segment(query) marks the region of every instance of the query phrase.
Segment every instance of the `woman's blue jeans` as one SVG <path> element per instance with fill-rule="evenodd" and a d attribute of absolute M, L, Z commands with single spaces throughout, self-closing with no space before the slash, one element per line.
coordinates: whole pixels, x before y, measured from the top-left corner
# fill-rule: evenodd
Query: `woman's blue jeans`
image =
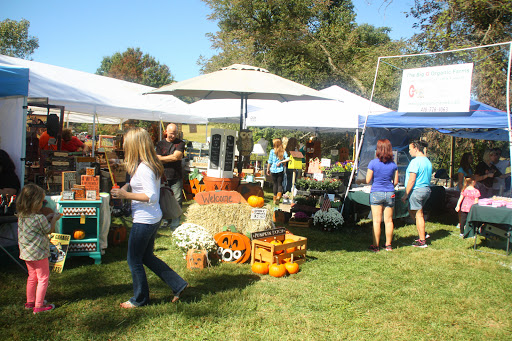
<path fill-rule="evenodd" d="M 165 282 L 173 291 L 175 295 L 179 295 L 184 288 L 189 284 L 183 279 L 164 262 L 154 255 L 154 243 L 156 235 L 160 222 L 154 224 L 148 224 L 134 223 L 130 232 L 128 244 L 128 251 L 127 258 L 129 267 L 132 275 L 134 295 L 129 301 L 136 306 L 142 306 L 149 303 L 149 288 L 145 271 L 144 266 L 145 265 Z"/>

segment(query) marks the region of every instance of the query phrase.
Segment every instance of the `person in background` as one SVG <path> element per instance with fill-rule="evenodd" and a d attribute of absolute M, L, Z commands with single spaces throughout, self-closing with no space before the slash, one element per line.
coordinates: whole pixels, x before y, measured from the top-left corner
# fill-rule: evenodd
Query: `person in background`
<path fill-rule="evenodd" d="M 510 167 L 510 160 L 504 159 L 501 158 L 502 152 L 500 148 L 494 148 L 493 150 L 497 155 L 497 160 L 493 165 L 503 174 L 495 179 L 493 183 L 493 187 L 494 193 L 499 195 L 503 195 L 503 192 L 510 190 L 510 171 L 507 172 L 507 168 Z"/>
<path fill-rule="evenodd" d="M 86 152 L 88 151 L 88 147 L 81 141 L 77 137 L 73 135 L 71 129 L 62 129 L 62 139 L 61 150 L 71 152 L 82 151 Z"/>
<path fill-rule="evenodd" d="M 7 195 L 16 195 L 20 189 L 20 182 L 18 177 L 15 172 L 15 166 L 13 162 L 8 153 L 1 149 L 0 150 L 0 194 Z"/>
<path fill-rule="evenodd" d="M 273 200 L 274 204 L 278 204 L 281 198 L 283 190 L 282 184 L 283 180 L 284 166 L 283 164 L 289 161 L 288 156 L 282 145 L 281 139 L 273 139 L 273 146 L 274 148 L 270 151 L 269 156 L 267 163 L 267 169 L 266 174 L 272 176 L 273 184 Z"/>
<path fill-rule="evenodd" d="M 43 189 L 33 184 L 27 184 L 21 191 L 16 203 L 18 214 L 18 241 L 20 252 L 20 259 L 24 260 L 26 264 L 28 272 L 25 309 L 32 309 L 34 314 L 45 312 L 55 309 L 55 305 L 46 303 L 45 299 L 49 278 L 50 241 L 47 234 L 54 232 L 56 222 L 60 219 L 61 215 L 57 213 L 51 213 L 46 216 L 38 213 L 42 208 L 45 197 L 45 193 Z"/>
<path fill-rule="evenodd" d="M 432 165 L 430 161 L 425 155 L 427 145 L 425 142 L 416 140 L 409 144 L 409 152 L 413 159 L 409 164 L 406 170 L 406 192 L 402 199 L 404 203 L 409 199 L 409 215 L 415 220 L 417 229 L 420 238 L 414 242 L 412 246 L 423 248 L 428 247 L 426 240 L 425 223 L 423 209 L 426 202 L 430 196 L 431 192 L 430 187 L 430 183 L 432 175 Z"/>
<path fill-rule="evenodd" d="M 182 159 L 184 155 L 185 147 L 185 143 L 178 136 L 178 129 L 176 124 L 170 123 L 166 129 L 166 137 L 157 143 L 156 148 L 156 153 L 159 160 L 163 163 L 164 169 L 164 173 L 168 186 L 172 189 L 174 196 L 180 205 L 181 207 L 183 200 L 183 184 Z M 180 225 L 180 216 L 171 221 L 170 226 L 172 230 Z"/>
<path fill-rule="evenodd" d="M 377 141 L 376 154 L 376 158 L 369 162 L 366 178 L 366 184 L 373 181 L 370 193 L 370 201 L 373 223 L 373 244 L 369 247 L 372 252 L 379 252 L 380 248 L 381 224 L 384 217 L 386 241 L 385 246 L 385 251 L 392 251 L 392 242 L 394 225 L 393 222 L 393 214 L 395 202 L 395 191 L 394 187 L 398 184 L 398 168 L 393 159 L 392 145 L 388 139 L 381 139 Z"/>
<path fill-rule="evenodd" d="M 464 185 L 464 180 L 465 178 L 473 176 L 474 173 L 472 167 L 473 161 L 473 157 L 472 153 L 467 152 L 462 155 L 457 173 L 458 182 L 457 183 L 460 192 L 461 190 L 462 192 Z"/>
<path fill-rule="evenodd" d="M 41 150 L 57 150 L 57 141 L 55 137 L 50 135 L 49 135 L 48 131 L 44 131 L 39 138 L 39 146 Z"/>
<path fill-rule="evenodd" d="M 468 214 L 470 210 L 472 205 L 478 203 L 478 199 L 480 196 L 479 190 L 474 187 L 476 183 L 474 179 L 470 177 L 466 177 L 464 182 L 464 186 L 456 206 L 455 210 L 460 213 L 461 218 L 460 227 L 460 236 L 463 237 L 464 235 L 464 230 Z"/>
<path fill-rule="evenodd" d="M 287 183 L 292 180 L 290 179 L 288 179 L 287 172 L 288 168 L 287 167 L 288 164 L 286 163 L 282 165 L 284 169 L 283 172 L 283 181 L 282 185 L 283 189 L 283 194 L 286 194 Z M 287 152 L 288 137 L 284 137 L 281 139 L 283 148 L 287 153 L 289 156 L 288 150 Z"/>
<path fill-rule="evenodd" d="M 132 275 L 134 295 L 127 301 L 121 304 L 121 308 L 133 308 L 149 304 L 150 299 L 147 279 L 144 265 L 150 269 L 172 289 L 174 293 L 173 303 L 177 301 L 188 283 L 182 278 L 165 263 L 154 255 L 154 241 L 161 221 L 162 213 L 159 202 L 161 177 L 164 173 L 164 169 L 156 154 L 152 140 L 148 132 L 141 128 L 134 128 L 125 134 L 123 147 L 125 154 L 126 168 L 131 177 L 129 182 L 119 189 L 111 189 L 113 199 L 127 199 L 132 201 L 132 210 L 133 224 L 129 235 L 127 260 Z M 132 192 L 127 192 L 130 187 Z"/>
<path fill-rule="evenodd" d="M 285 173 L 287 181 L 286 182 L 286 186 L 283 186 L 283 190 L 286 194 L 286 192 L 290 192 L 292 190 L 293 174 L 295 173 L 297 179 L 297 171 L 299 170 L 293 169 L 288 169 L 288 163 L 285 163 Z M 291 153 L 289 152 L 293 151 L 297 151 L 298 145 L 296 138 L 292 137 L 290 139 L 289 137 L 287 144 L 285 148 L 286 153 L 290 158 Z"/>
<path fill-rule="evenodd" d="M 475 174 L 479 176 L 475 179 L 478 181 L 477 186 L 481 194 L 481 198 L 487 198 L 492 196 L 493 192 L 492 188 L 493 186 L 494 178 L 502 175 L 502 173 L 498 170 L 494 164 L 498 162 L 499 158 L 498 153 L 492 150 L 487 149 L 484 153 L 482 161 L 477 165 L 475 170 Z"/>

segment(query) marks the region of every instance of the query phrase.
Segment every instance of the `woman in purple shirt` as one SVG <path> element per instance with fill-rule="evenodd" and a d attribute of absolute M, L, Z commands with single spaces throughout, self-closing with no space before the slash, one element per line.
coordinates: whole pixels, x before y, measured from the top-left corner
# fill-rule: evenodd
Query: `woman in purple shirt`
<path fill-rule="evenodd" d="M 376 158 L 369 163 L 366 178 L 366 183 L 370 183 L 373 179 L 370 195 L 370 202 L 373 220 L 373 243 L 370 247 L 370 251 L 377 252 L 380 250 L 379 244 L 381 232 L 382 217 L 384 217 L 386 241 L 385 248 L 386 251 L 392 251 L 391 245 L 394 227 L 392 218 L 395 202 L 395 193 L 394 188 L 398 182 L 398 170 L 397 166 L 393 160 L 392 146 L 389 140 L 382 139 L 377 141 Z"/>

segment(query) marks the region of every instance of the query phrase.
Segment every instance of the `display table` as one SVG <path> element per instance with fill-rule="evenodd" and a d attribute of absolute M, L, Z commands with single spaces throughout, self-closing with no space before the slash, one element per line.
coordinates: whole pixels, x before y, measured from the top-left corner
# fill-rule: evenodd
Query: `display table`
<path fill-rule="evenodd" d="M 475 242 L 474 247 L 476 250 L 476 235 L 479 234 L 485 237 L 494 236 L 498 236 L 506 239 L 507 243 L 507 256 L 509 253 L 509 246 L 512 241 L 512 209 L 504 207 L 498 207 L 473 205 L 468 215 L 464 232 L 464 238 L 475 236 Z"/>
<path fill-rule="evenodd" d="M 349 216 L 357 214 L 357 205 L 361 205 L 370 208 L 370 194 L 371 193 L 359 190 L 354 191 L 352 190 L 348 192 L 348 194 L 344 206 L 344 216 Z M 431 190 L 431 194 L 424 207 L 424 211 L 438 211 L 444 209 L 445 195 L 445 188 L 442 186 L 430 186 Z M 404 202 L 401 200 L 405 193 L 405 188 L 400 189 L 395 191 L 396 197 L 395 202 L 395 206 L 393 214 L 393 219 L 400 218 L 409 216 L 408 209 L 408 201 Z"/>
<path fill-rule="evenodd" d="M 100 225 L 99 240 L 101 253 L 104 254 L 105 250 L 108 246 L 108 235 L 110 227 L 111 222 L 110 205 L 110 194 L 106 193 L 100 193 L 101 202 L 100 209 L 99 221 Z M 54 211 L 59 212 L 60 206 L 57 204 L 61 197 L 60 195 L 56 195 L 52 196 L 46 196 L 46 206 L 52 208 Z M 56 225 L 56 231 L 60 231 L 61 227 L 61 218 Z"/>
<path fill-rule="evenodd" d="M 96 264 L 101 264 L 100 233 L 100 218 L 101 214 L 100 209 L 102 200 L 60 200 L 56 202 L 59 206 L 58 210 L 62 215 L 60 227 L 55 231 L 58 233 L 71 235 L 71 238 L 67 256 L 87 256 L 93 258 Z M 73 232 L 78 229 L 85 231 L 85 237 L 82 239 L 74 239 Z"/>

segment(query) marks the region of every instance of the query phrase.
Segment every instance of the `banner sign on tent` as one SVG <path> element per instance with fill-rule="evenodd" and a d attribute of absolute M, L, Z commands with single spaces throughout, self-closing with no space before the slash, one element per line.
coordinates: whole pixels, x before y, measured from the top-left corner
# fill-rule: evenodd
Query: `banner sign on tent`
<path fill-rule="evenodd" d="M 441 66 L 411 69 L 404 70 L 402 80 L 399 107 L 398 112 L 432 112 L 436 113 L 449 112 L 468 112 L 470 103 L 470 94 L 473 64 L 471 63 Z"/>

